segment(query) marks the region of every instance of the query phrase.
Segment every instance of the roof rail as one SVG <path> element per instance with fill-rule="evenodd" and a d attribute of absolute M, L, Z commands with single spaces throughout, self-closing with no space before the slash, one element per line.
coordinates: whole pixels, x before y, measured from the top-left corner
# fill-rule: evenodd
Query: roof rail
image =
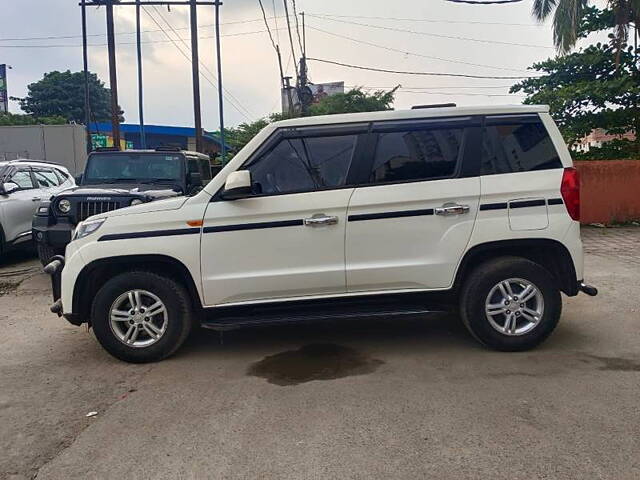
<path fill-rule="evenodd" d="M 454 107 L 458 106 L 454 103 L 443 103 L 441 104 L 434 104 L 416 105 L 411 107 L 411 109 L 421 109 L 438 108 L 450 107 Z"/>
<path fill-rule="evenodd" d="M 180 152 L 184 150 L 181 147 L 177 146 L 159 146 L 155 148 L 155 151 L 159 151 L 176 152 Z"/>
<path fill-rule="evenodd" d="M 21 159 L 16 159 L 9 161 L 12 162 L 22 162 L 39 163 L 55 165 L 62 165 L 58 163 L 50 161 L 33 159 L 19 158 Z"/>

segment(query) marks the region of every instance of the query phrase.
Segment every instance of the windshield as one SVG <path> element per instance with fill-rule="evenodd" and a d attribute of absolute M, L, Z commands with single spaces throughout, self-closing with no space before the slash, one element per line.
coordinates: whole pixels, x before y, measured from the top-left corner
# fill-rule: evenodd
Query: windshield
<path fill-rule="evenodd" d="M 89 157 L 83 178 L 82 184 L 117 183 L 140 183 L 153 182 L 161 183 L 166 182 L 172 184 L 182 185 L 184 176 L 184 156 L 174 154 L 142 153 L 125 154 L 121 153 L 94 154 Z"/>

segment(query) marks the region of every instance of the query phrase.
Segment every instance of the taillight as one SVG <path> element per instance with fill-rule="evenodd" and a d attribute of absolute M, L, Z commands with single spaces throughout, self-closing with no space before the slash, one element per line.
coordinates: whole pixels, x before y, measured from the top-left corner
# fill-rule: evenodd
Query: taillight
<path fill-rule="evenodd" d="M 580 221 L 580 184 L 578 171 L 572 167 L 570 168 L 565 168 L 563 174 L 561 186 L 561 194 L 567 210 L 571 218 L 576 221 Z"/>

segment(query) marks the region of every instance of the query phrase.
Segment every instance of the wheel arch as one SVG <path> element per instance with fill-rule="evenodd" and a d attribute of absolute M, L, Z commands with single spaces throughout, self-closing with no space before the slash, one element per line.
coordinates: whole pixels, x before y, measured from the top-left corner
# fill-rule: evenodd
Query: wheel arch
<path fill-rule="evenodd" d="M 537 263 L 547 269 L 557 281 L 558 288 L 568 296 L 575 296 L 579 292 L 575 266 L 569 250 L 559 241 L 550 239 L 510 239 L 483 243 L 475 246 L 468 250 L 461 261 L 457 270 L 454 282 L 454 290 L 459 291 L 467 275 L 476 267 L 486 261 L 503 256 L 516 256 L 526 258 Z"/>
<path fill-rule="evenodd" d="M 198 311 L 202 309 L 201 299 L 194 279 L 186 265 L 179 260 L 171 256 L 156 254 L 141 255 L 126 255 L 95 260 L 84 267 L 76 278 L 75 285 L 79 287 L 74 289 L 72 312 L 84 321 L 90 322 L 90 312 L 92 300 L 97 292 L 109 279 L 118 274 L 134 270 L 151 271 L 178 281 L 187 289 L 193 303 L 194 309 Z"/>

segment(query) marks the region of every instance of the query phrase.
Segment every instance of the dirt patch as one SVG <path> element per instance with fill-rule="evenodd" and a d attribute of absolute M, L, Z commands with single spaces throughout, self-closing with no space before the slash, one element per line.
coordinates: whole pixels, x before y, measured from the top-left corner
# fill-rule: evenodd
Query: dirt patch
<path fill-rule="evenodd" d="M 587 355 L 589 358 L 600 361 L 602 364 L 599 368 L 599 370 L 608 371 L 617 371 L 636 372 L 640 372 L 640 361 L 636 360 L 623 358 L 619 357 L 604 357 L 592 355 Z"/>
<path fill-rule="evenodd" d="M 351 348 L 333 344 L 309 344 L 297 350 L 290 350 L 266 357 L 250 366 L 247 372 L 248 375 L 264 378 L 270 383 L 281 386 L 295 385 L 316 380 L 328 380 L 372 373 L 385 362 L 367 356 Z"/>
<path fill-rule="evenodd" d="M 20 284 L 20 282 L 0 281 L 0 296 L 9 294 L 15 292 L 16 290 Z"/>

